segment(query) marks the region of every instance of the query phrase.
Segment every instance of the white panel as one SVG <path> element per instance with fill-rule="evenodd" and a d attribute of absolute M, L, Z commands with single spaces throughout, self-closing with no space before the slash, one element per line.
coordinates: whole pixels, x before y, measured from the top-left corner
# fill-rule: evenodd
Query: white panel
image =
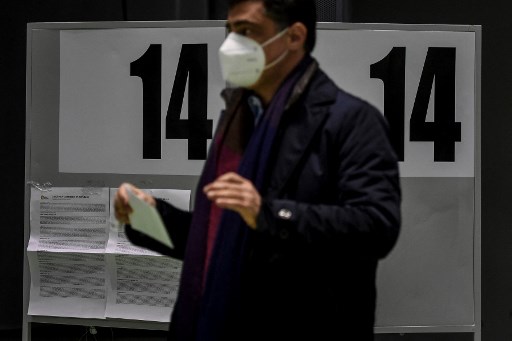
<path fill-rule="evenodd" d="M 204 161 L 188 159 L 187 140 L 165 139 L 165 119 L 181 50 L 182 44 L 208 44 L 208 118 L 213 120 L 214 128 L 223 105 L 220 94 L 224 84 L 220 75 L 217 51 L 225 35 L 225 29 L 221 27 L 192 28 L 151 28 L 129 29 L 61 30 L 60 65 L 59 171 L 75 173 L 161 174 L 170 175 L 199 175 Z M 143 83 L 140 77 L 130 76 L 130 63 L 140 58 L 151 44 L 162 44 L 162 159 L 146 160 L 142 158 Z M 181 118 L 187 119 L 188 102 L 185 95 Z"/>

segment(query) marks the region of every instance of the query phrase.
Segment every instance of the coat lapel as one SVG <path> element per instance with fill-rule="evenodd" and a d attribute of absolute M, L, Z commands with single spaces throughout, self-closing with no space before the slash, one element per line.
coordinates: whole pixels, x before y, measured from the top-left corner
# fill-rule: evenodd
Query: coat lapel
<path fill-rule="evenodd" d="M 317 70 L 317 75 L 311 80 L 310 89 L 315 89 L 306 93 L 303 100 L 299 99 L 286 112 L 281 123 L 281 128 L 282 134 L 278 142 L 278 148 L 275 157 L 275 165 L 270 180 L 270 190 L 277 194 L 282 191 L 287 183 L 301 164 L 315 136 L 323 126 L 330 113 L 329 109 L 336 99 L 336 90 L 332 85 L 323 72 Z"/>

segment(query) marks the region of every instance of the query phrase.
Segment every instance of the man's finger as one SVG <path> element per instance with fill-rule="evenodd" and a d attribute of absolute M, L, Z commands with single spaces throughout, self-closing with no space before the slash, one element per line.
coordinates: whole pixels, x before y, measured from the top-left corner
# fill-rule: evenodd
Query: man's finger
<path fill-rule="evenodd" d="M 205 193 L 213 189 L 232 188 L 236 188 L 231 186 L 236 186 L 237 188 L 242 189 L 242 186 L 247 187 L 252 187 L 252 183 L 248 180 L 235 173 L 231 172 L 222 175 L 212 182 L 204 186 L 203 190 Z"/>
<path fill-rule="evenodd" d="M 214 191 L 223 190 L 242 190 L 243 188 L 243 184 L 226 182 L 224 181 L 216 181 L 204 187 L 204 192 Z"/>
<path fill-rule="evenodd" d="M 246 196 L 243 192 L 237 189 L 231 189 L 227 188 L 229 189 L 225 189 L 211 190 L 206 192 L 206 196 L 211 200 L 214 200 L 218 198 L 231 198 L 241 200 L 243 200 Z"/>
<path fill-rule="evenodd" d="M 215 180 L 218 181 L 223 181 L 230 182 L 241 183 L 249 180 L 247 180 L 247 179 L 234 172 L 229 172 L 220 176 Z"/>
<path fill-rule="evenodd" d="M 215 200 L 214 201 L 215 205 L 216 205 L 221 208 L 225 209 L 229 209 L 235 211 L 240 212 L 243 208 L 239 201 L 231 198 L 219 198 Z"/>
<path fill-rule="evenodd" d="M 228 182 L 219 180 L 217 180 L 207 185 L 202 189 L 205 193 L 213 191 L 223 190 L 232 189 L 239 189 L 241 188 L 241 184 Z"/>
<path fill-rule="evenodd" d="M 130 207 L 129 202 L 127 188 L 133 187 L 129 184 L 123 183 L 118 189 L 115 196 L 114 203 L 114 209 L 116 218 L 119 222 L 124 224 L 129 223 L 129 215 L 132 211 L 131 205 Z"/>
<path fill-rule="evenodd" d="M 128 188 L 133 191 L 133 187 L 129 184 L 127 183 L 123 183 L 119 188 L 117 193 L 117 197 L 118 197 L 122 204 L 127 206 L 129 205 L 129 201 Z"/>

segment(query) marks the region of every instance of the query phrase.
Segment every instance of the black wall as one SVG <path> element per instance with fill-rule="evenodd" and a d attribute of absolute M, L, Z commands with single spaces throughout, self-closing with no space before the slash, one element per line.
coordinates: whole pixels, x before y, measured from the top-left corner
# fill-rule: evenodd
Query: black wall
<path fill-rule="evenodd" d="M 12 3 L 0 2 L 0 123 L 0 165 L 1 179 L 0 210 L 2 218 L 0 225 L 0 268 L 2 272 L 0 276 L 0 329 L 13 328 L 20 325 L 22 317 L 22 299 L 23 285 L 22 281 L 23 261 L 23 241 L 24 169 L 25 119 L 25 33 L 26 29 L 23 17 L 27 9 L 26 4 L 12 1 Z"/>

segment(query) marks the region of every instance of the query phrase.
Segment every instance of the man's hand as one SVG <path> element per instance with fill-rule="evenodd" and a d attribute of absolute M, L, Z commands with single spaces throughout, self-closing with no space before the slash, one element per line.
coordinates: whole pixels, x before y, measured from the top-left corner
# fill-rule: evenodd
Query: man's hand
<path fill-rule="evenodd" d="M 256 228 L 256 218 L 260 211 L 261 203 L 261 197 L 252 182 L 235 173 L 231 172 L 222 175 L 213 182 L 205 186 L 203 190 L 209 200 L 221 208 L 228 209 L 238 212 L 244 220 L 248 226 L 254 229 Z"/>
<path fill-rule="evenodd" d="M 144 192 L 140 189 L 132 185 L 127 183 L 123 183 L 119 188 L 115 195 L 114 202 L 115 216 L 118 221 L 123 224 L 129 224 L 129 214 L 133 211 L 129 204 L 129 200 L 128 189 L 132 191 L 137 197 L 153 206 L 156 206 L 156 202 L 154 198 L 150 195 Z"/>

